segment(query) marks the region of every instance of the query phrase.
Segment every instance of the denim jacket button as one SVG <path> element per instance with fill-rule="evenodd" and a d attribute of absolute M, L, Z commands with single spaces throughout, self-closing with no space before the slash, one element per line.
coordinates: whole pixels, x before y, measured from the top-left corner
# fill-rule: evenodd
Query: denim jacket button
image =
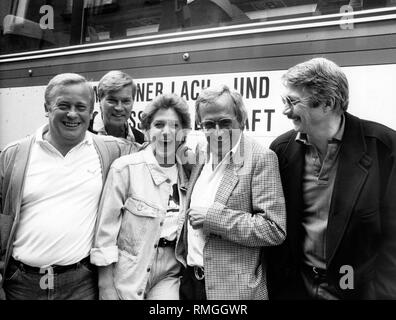
<path fill-rule="evenodd" d="M 147 272 L 150 272 L 152 270 L 149 268 L 147 268 Z"/>
<path fill-rule="evenodd" d="M 137 210 L 140 211 L 143 209 L 143 206 L 140 202 L 137 206 Z"/>
<path fill-rule="evenodd" d="M 142 296 L 143 290 L 139 290 L 137 293 L 140 297 L 141 294 Z"/>

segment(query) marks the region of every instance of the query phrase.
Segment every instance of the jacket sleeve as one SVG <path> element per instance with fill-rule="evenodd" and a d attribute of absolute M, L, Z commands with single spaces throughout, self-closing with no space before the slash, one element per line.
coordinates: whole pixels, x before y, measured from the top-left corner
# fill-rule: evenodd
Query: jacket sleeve
<path fill-rule="evenodd" d="M 3 193 L 5 190 L 3 189 L 4 179 L 5 165 L 4 152 L 0 152 L 0 214 L 4 213 L 3 212 Z"/>
<path fill-rule="evenodd" d="M 106 266 L 118 261 L 118 253 L 117 240 L 122 218 L 122 209 L 125 202 L 128 186 L 128 182 L 125 175 L 122 174 L 122 170 L 127 170 L 127 168 L 121 169 L 117 168 L 117 159 L 112 166 L 107 177 L 99 205 L 98 216 L 94 240 L 94 245 L 91 251 L 91 262 L 98 266 Z"/>
<path fill-rule="evenodd" d="M 376 287 L 376 299 L 396 299 L 396 198 L 395 194 L 396 186 L 396 148 L 394 142 L 393 154 L 389 157 L 387 157 L 388 163 L 387 165 L 381 164 L 383 172 L 382 176 L 385 177 L 385 182 L 382 182 L 383 192 L 380 204 L 381 224 L 382 233 L 380 249 L 378 252 L 376 267 L 376 279 L 375 283 Z"/>
<path fill-rule="evenodd" d="M 12 171 L 15 160 L 17 147 L 14 145 L 3 150 L 0 154 L 0 275 L 3 271 L 4 267 L 4 257 L 6 252 L 8 239 L 10 234 L 14 218 L 10 208 L 12 201 L 11 202 L 12 196 L 10 193 L 12 189 L 13 193 L 17 192 L 17 188 L 10 189 L 11 175 Z"/>
<path fill-rule="evenodd" d="M 2 221 L 3 217 L 3 204 L 2 206 L 3 200 L 3 191 L 4 171 L 4 154 L 0 154 L 0 258 L 3 254 L 2 253 L 3 249 L 2 248 L 2 243 L 3 241 L 1 240 L 2 236 L 1 226 L 3 225 Z M 4 262 L 1 258 L 0 265 L 0 284 L 4 283 L 3 282 L 3 278 Z M 1 284 L 0 286 L 0 300 L 5 300 L 5 293 L 3 288 Z"/>
<path fill-rule="evenodd" d="M 277 158 L 274 152 L 269 151 L 264 154 L 262 154 L 253 161 L 251 186 L 247 184 L 244 192 L 250 193 L 250 198 L 252 202 L 252 212 L 248 212 L 229 208 L 224 204 L 216 202 L 209 208 L 203 225 L 204 233 L 208 234 L 212 233 L 230 241 L 238 243 L 247 246 L 270 246 L 277 245 L 283 242 L 286 236 L 286 218 L 285 201 L 281 184 Z"/>

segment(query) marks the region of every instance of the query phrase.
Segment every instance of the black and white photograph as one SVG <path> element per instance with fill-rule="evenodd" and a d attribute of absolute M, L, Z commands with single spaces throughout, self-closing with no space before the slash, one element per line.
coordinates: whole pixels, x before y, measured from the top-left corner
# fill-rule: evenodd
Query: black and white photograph
<path fill-rule="evenodd" d="M 136 301 L 130 306 L 138 319 L 181 319 L 220 318 L 251 319 L 267 307 L 286 309 L 291 302 L 314 307 L 327 300 L 382 301 L 396 300 L 396 0 L 253 0 L 1 0 L 0 5 L 0 300 L 37 301 L 92 300 L 98 308 L 106 300 Z"/>

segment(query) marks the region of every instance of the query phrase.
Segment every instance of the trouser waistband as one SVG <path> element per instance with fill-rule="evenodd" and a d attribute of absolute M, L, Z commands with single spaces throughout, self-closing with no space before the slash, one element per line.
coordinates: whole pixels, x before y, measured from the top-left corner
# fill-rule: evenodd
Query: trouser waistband
<path fill-rule="evenodd" d="M 20 269 L 27 272 L 31 273 L 42 274 L 43 270 L 52 269 L 53 274 L 58 274 L 63 273 L 70 270 L 77 269 L 82 265 L 84 265 L 88 266 L 90 263 L 90 256 L 87 256 L 87 257 L 76 263 L 68 265 L 54 265 L 43 268 L 31 266 L 24 263 L 20 261 L 16 260 L 12 257 L 10 259 L 10 263 L 14 264 Z"/>

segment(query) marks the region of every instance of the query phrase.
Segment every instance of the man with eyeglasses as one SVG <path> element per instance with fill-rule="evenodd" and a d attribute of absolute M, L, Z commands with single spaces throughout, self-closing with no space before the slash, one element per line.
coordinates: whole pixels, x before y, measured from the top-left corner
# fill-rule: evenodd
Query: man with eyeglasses
<path fill-rule="evenodd" d="M 193 300 L 234 299 L 267 299 L 266 274 L 266 262 L 263 247 L 278 245 L 285 239 L 285 206 L 278 168 L 277 158 L 274 152 L 263 147 L 243 134 L 247 114 L 241 95 L 225 86 L 216 89 L 210 88 L 202 91 L 196 101 L 196 120 L 206 136 L 207 146 L 203 149 L 197 147 L 197 159 L 204 159 L 203 163 L 197 163 L 191 173 L 187 199 L 188 208 L 185 215 L 180 216 L 176 252 L 176 256 L 185 267 L 181 281 L 180 292 L 181 299 Z"/>
<path fill-rule="evenodd" d="M 144 144 L 144 134 L 135 127 L 130 117 L 137 88 L 132 78 L 127 74 L 121 71 L 114 70 L 107 73 L 100 80 L 98 86 L 98 95 L 100 103 L 101 117 L 94 117 L 91 122 L 91 126 L 90 131 L 101 135 L 109 135 L 128 140 L 132 142 L 136 142 L 140 144 Z"/>
<path fill-rule="evenodd" d="M 349 97 L 347 78 L 341 68 L 331 61 L 323 58 L 315 58 L 292 67 L 282 77 L 285 90 L 282 100 L 285 106 L 284 113 L 292 121 L 294 129 L 278 137 L 271 146 L 278 156 L 287 209 L 287 239 L 282 245 L 270 250 L 268 278 L 270 299 L 396 299 L 396 132 L 380 124 L 360 119 L 347 112 Z"/>

